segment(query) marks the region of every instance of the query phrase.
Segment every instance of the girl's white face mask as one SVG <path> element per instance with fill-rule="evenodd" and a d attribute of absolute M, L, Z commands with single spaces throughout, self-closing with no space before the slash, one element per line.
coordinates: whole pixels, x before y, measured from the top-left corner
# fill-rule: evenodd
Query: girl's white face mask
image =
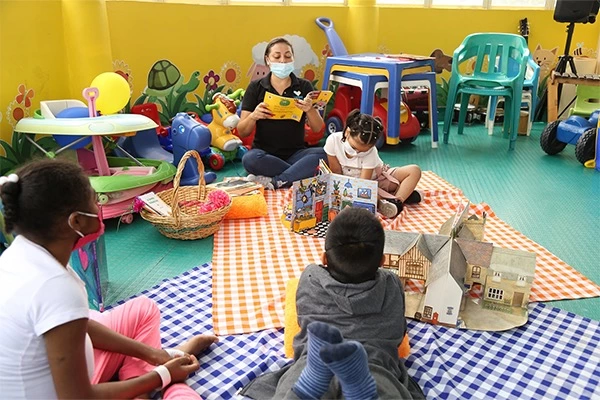
<path fill-rule="evenodd" d="M 350 145 L 347 138 L 343 142 L 343 148 L 345 152 L 348 156 L 353 157 L 357 156 L 358 152 Z"/>
<path fill-rule="evenodd" d="M 356 150 L 350 145 L 347 136 L 346 139 L 342 142 L 343 144 L 343 148 L 346 154 L 350 157 L 357 157 L 361 158 L 366 156 L 372 152 L 373 151 L 373 147 L 372 147 L 368 150 L 364 152 L 360 152 Z"/>

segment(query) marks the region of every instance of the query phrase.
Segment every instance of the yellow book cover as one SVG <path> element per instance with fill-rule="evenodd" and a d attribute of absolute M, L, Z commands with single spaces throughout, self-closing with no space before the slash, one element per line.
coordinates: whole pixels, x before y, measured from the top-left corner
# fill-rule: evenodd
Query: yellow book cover
<path fill-rule="evenodd" d="M 265 93 L 264 101 L 267 105 L 272 114 L 271 119 L 291 119 L 296 121 L 300 121 L 303 112 L 297 107 L 295 102 L 293 98 L 284 97 L 268 92 Z"/>
<path fill-rule="evenodd" d="M 300 121 L 303 112 L 296 106 L 295 99 L 281 96 L 268 92 L 266 92 L 263 102 L 267 103 L 269 109 L 272 113 L 271 119 L 291 119 L 296 121 Z M 323 110 L 332 96 L 334 92 L 317 90 L 308 93 L 304 99 L 306 100 L 310 98 L 313 104 L 313 107 L 319 110 Z"/>
<path fill-rule="evenodd" d="M 314 107 L 320 111 L 324 110 L 327 104 L 333 95 L 333 91 L 315 90 L 308 93 L 305 99 L 311 98 Z"/>

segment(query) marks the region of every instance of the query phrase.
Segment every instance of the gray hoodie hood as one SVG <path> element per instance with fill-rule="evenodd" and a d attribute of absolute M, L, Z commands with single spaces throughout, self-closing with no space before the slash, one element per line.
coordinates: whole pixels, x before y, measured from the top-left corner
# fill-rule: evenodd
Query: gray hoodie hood
<path fill-rule="evenodd" d="M 381 272 L 377 271 L 376 279 L 356 284 L 345 284 L 332 279 L 329 273 L 325 267 L 315 268 L 311 276 L 311 283 L 315 283 L 325 289 L 342 312 L 353 315 L 358 316 L 377 313 L 381 312 L 384 302 L 386 291 L 386 283 L 385 279 L 381 279 Z"/>

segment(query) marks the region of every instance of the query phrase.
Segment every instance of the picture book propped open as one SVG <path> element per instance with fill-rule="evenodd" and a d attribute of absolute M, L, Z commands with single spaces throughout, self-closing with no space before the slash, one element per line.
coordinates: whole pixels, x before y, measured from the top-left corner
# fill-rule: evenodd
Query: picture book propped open
<path fill-rule="evenodd" d="M 292 230 L 296 232 L 302 232 L 319 236 L 323 236 L 326 230 L 326 225 L 342 210 L 347 207 L 362 207 L 376 214 L 378 186 L 376 181 L 361 179 L 332 173 L 323 161 L 320 166 L 321 174 L 315 177 L 294 182 L 292 188 L 292 201 L 282 218 L 283 223 Z M 317 225 L 321 225 L 320 229 L 312 231 Z"/>

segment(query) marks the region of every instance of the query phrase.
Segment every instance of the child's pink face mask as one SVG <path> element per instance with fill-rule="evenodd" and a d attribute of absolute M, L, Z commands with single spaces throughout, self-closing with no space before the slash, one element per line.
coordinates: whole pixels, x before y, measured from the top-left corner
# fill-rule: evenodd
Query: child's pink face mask
<path fill-rule="evenodd" d="M 78 214 L 89 217 L 93 218 L 97 218 L 99 222 L 99 226 L 98 230 L 92 233 L 85 235 L 81 232 L 75 229 L 71 226 L 70 219 L 68 222 L 69 225 L 80 237 L 75 243 L 73 247 L 73 251 L 81 248 L 87 244 L 92 242 L 99 238 L 104 232 L 105 228 L 102 217 L 101 211 L 97 214 L 88 213 L 84 212 L 76 211 Z"/>

